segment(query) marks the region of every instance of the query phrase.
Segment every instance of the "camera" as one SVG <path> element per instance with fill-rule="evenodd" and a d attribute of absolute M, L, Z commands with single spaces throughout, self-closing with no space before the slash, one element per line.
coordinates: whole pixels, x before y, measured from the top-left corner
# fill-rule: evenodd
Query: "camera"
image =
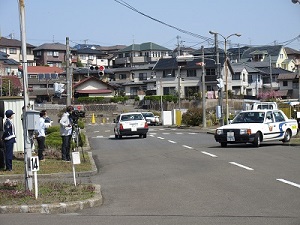
<path fill-rule="evenodd" d="M 85 116 L 85 112 L 83 111 L 75 110 L 74 109 L 70 115 L 71 120 L 72 118 L 73 124 L 78 124 L 78 119 L 80 118 L 84 118 Z"/>

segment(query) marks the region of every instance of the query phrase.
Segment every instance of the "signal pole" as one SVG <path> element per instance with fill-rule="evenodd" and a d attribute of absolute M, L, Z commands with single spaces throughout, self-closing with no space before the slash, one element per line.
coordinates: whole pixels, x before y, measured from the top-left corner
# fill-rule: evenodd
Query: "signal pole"
<path fill-rule="evenodd" d="M 66 103 L 68 107 L 69 106 L 71 105 L 72 95 L 72 82 L 70 66 L 70 50 L 69 41 L 69 37 L 66 37 L 66 71 L 67 87 L 67 99 Z"/>

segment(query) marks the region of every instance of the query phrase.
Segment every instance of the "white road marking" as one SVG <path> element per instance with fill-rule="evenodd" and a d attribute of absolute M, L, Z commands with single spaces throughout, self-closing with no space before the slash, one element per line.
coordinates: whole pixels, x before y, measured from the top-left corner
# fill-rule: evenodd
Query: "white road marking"
<path fill-rule="evenodd" d="M 105 130 L 106 134 L 108 132 L 111 132 L 111 130 Z"/>
<path fill-rule="evenodd" d="M 156 137 L 154 135 L 151 134 L 148 136 L 152 137 Z"/>
<path fill-rule="evenodd" d="M 181 145 L 184 147 L 190 149 L 194 149 L 192 147 L 185 145 Z"/>
<path fill-rule="evenodd" d="M 92 137 L 93 139 L 98 138 L 105 138 L 102 136 L 95 136 L 97 137 Z"/>
<path fill-rule="evenodd" d="M 294 186 L 298 188 L 300 188 L 300 184 L 295 183 L 284 179 L 278 179 L 276 180 L 290 185 Z"/>
<path fill-rule="evenodd" d="M 216 155 L 203 151 L 200 152 L 202 153 L 209 156 L 214 157 L 218 157 Z"/>
<path fill-rule="evenodd" d="M 193 135 L 198 133 L 187 133 Z"/>
<path fill-rule="evenodd" d="M 97 133 L 101 131 L 99 131 L 94 131 L 94 133 Z"/>
<path fill-rule="evenodd" d="M 156 135 L 158 133 L 148 133 L 151 135 Z"/>
<path fill-rule="evenodd" d="M 235 162 L 229 162 L 230 164 L 235 165 L 239 167 L 243 168 L 247 170 L 254 170 L 254 169 L 243 165 Z"/>
<path fill-rule="evenodd" d="M 175 141 L 169 140 L 167 141 L 171 143 L 177 143 Z"/>
<path fill-rule="evenodd" d="M 164 135 L 169 135 L 171 133 L 161 133 Z"/>
<path fill-rule="evenodd" d="M 158 130 L 166 130 L 162 128 L 161 128 Z"/>
<path fill-rule="evenodd" d="M 164 140 L 166 138 L 160 137 L 156 137 L 159 139 Z"/>
<path fill-rule="evenodd" d="M 180 135 L 184 133 L 177 133 L 175 134 L 180 134 Z"/>

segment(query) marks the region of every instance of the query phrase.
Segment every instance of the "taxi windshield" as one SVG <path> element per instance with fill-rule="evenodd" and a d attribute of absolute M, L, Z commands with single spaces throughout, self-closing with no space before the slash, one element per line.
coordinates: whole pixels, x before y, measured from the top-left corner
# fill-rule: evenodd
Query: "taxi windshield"
<path fill-rule="evenodd" d="M 265 112 L 241 112 L 233 119 L 232 124 L 241 123 L 262 123 L 264 122 Z"/>

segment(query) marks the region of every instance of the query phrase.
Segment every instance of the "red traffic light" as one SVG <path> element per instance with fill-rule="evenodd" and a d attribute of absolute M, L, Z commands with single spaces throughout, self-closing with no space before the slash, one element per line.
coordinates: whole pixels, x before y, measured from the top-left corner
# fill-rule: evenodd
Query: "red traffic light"
<path fill-rule="evenodd" d="M 105 67 L 101 65 L 100 67 L 99 65 L 99 69 L 100 71 L 104 71 L 105 69 Z"/>

